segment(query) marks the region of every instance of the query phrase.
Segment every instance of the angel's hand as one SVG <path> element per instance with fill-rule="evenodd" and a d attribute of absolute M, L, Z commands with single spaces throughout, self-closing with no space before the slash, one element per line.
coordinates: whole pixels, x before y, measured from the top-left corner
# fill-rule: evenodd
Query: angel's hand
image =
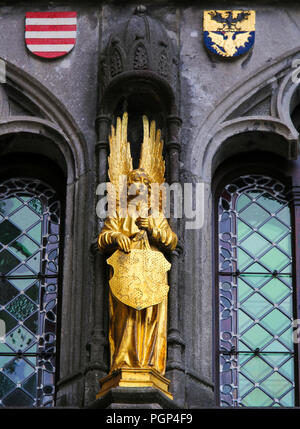
<path fill-rule="evenodd" d="M 139 217 L 135 222 L 140 229 L 144 229 L 150 233 L 153 227 L 151 219 L 151 217 Z"/>
<path fill-rule="evenodd" d="M 118 245 L 120 249 L 127 253 L 131 252 L 130 251 L 130 246 L 131 242 L 129 238 L 126 235 L 122 234 L 116 238 L 117 245 Z"/>

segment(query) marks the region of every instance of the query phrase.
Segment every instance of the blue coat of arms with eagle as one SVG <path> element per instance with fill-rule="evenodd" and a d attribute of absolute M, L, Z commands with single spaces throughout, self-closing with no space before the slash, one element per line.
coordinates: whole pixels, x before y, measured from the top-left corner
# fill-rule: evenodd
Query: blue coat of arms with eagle
<path fill-rule="evenodd" d="M 204 30 L 204 41 L 207 48 L 215 54 L 225 57 L 230 58 L 239 56 L 247 52 L 253 46 L 255 38 L 255 11 L 237 10 L 213 10 L 209 11 L 204 11 L 204 22 L 203 26 Z"/>

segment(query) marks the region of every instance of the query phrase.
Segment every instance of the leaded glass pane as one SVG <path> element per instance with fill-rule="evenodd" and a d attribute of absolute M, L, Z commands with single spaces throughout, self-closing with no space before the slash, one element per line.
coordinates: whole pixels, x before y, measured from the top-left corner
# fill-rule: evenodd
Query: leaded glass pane
<path fill-rule="evenodd" d="M 267 176 L 253 175 L 241 177 L 227 186 L 221 195 L 219 207 L 219 271 L 220 337 L 220 397 L 222 406 L 294 406 L 294 348 L 292 337 L 293 308 L 291 234 L 291 216 L 283 184 Z"/>
<path fill-rule="evenodd" d="M 0 282 L 0 319 L 5 325 L 5 337 L 0 337 L 0 406 L 52 406 L 54 402 L 55 386 L 56 319 L 59 236 L 59 204 L 53 190 L 38 180 L 18 178 L 1 183 L 0 204 L 0 271 L 2 275 Z"/>

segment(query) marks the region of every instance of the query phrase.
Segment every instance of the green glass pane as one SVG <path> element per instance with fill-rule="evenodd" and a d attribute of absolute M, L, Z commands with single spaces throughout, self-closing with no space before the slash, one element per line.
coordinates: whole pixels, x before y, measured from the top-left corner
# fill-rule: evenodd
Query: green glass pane
<path fill-rule="evenodd" d="M 255 203 L 252 203 L 252 204 L 240 213 L 239 212 L 239 217 L 253 227 L 257 227 L 262 223 L 268 218 L 269 218 L 269 214 L 263 209 Z"/>
<path fill-rule="evenodd" d="M 4 220 L 0 225 L 0 242 L 6 245 L 9 243 L 21 234 L 21 230 L 14 225 L 9 221 L 8 220 Z"/>
<path fill-rule="evenodd" d="M 286 204 L 282 202 L 275 198 L 270 194 L 266 193 L 265 193 L 257 199 L 258 203 L 260 204 L 271 213 L 275 213 Z"/>
<path fill-rule="evenodd" d="M 249 190 L 245 192 L 248 196 L 250 196 L 251 199 L 258 199 L 261 194 L 262 196 L 262 191 L 260 190 L 256 190 L 252 189 L 254 190 Z"/>
<path fill-rule="evenodd" d="M 36 198 L 33 198 L 28 204 L 37 214 L 42 215 L 43 211 L 42 204 L 40 200 Z"/>
<path fill-rule="evenodd" d="M 36 397 L 37 383 L 37 378 L 36 374 L 34 374 L 23 384 L 23 388 L 30 394 L 34 397 Z"/>
<path fill-rule="evenodd" d="M 238 332 L 241 333 L 248 327 L 249 327 L 253 324 L 253 320 L 242 311 L 240 309 L 238 312 Z"/>
<path fill-rule="evenodd" d="M 13 242 L 9 247 L 9 248 L 13 254 L 19 258 L 20 260 L 24 260 L 28 258 L 34 254 L 40 248 L 33 241 L 24 235 L 18 239 Z"/>
<path fill-rule="evenodd" d="M 281 335 L 280 334 L 279 340 L 287 347 L 291 350 L 293 350 L 294 346 L 293 342 L 292 329 L 293 328 L 290 328 Z"/>
<path fill-rule="evenodd" d="M 26 359 L 30 363 L 35 367 L 39 365 L 40 365 L 40 360 L 35 356 L 27 356 Z M 35 352 L 36 352 L 40 351 L 38 350 L 38 346 L 36 343 L 34 347 L 35 348 Z M 28 351 L 29 353 L 29 348 Z"/>
<path fill-rule="evenodd" d="M 249 297 L 246 301 L 244 301 L 241 308 L 247 310 L 248 313 L 256 319 L 258 319 L 269 310 L 272 308 L 272 304 L 271 304 L 259 294 L 255 293 Z"/>
<path fill-rule="evenodd" d="M 241 240 L 252 231 L 252 229 L 239 219 L 237 219 L 237 236 L 239 241 Z"/>
<path fill-rule="evenodd" d="M 7 216 L 22 205 L 22 204 L 16 197 L 12 197 L 12 198 L 5 199 L 0 201 L 0 213 L 4 215 L 5 216 Z"/>
<path fill-rule="evenodd" d="M 24 326 L 28 328 L 33 334 L 37 335 L 38 333 L 38 317 L 39 313 L 37 312 L 32 315 L 24 322 Z"/>
<path fill-rule="evenodd" d="M 269 342 L 272 338 L 272 336 L 264 329 L 260 326 L 259 325 L 255 325 L 255 326 L 251 328 L 244 334 L 243 335 L 243 341 L 253 350 L 257 348 L 261 348 Z"/>
<path fill-rule="evenodd" d="M 1 356 L 0 354 L 0 367 L 1 369 L 13 358 L 10 356 Z M 8 350 L 6 351 L 8 352 L 12 352 L 12 350 L 10 349 Z"/>
<path fill-rule="evenodd" d="M 7 376 L 2 373 L 0 373 L 0 399 L 5 395 L 6 395 L 15 388 L 15 383 L 12 382 Z"/>
<path fill-rule="evenodd" d="M 8 407 L 13 407 L 17 406 L 24 407 L 32 407 L 35 400 L 30 397 L 30 396 L 20 389 L 15 389 L 12 393 L 7 396 L 3 401 L 3 404 Z"/>
<path fill-rule="evenodd" d="M 19 326 L 7 336 L 7 344 L 9 344 L 13 349 L 17 351 L 21 350 L 22 351 L 26 349 L 35 341 L 35 337 L 27 330 L 25 329 L 21 326 Z"/>
<path fill-rule="evenodd" d="M 21 291 L 25 289 L 30 285 L 36 281 L 36 279 L 11 279 L 10 282 L 20 291 Z M 33 272 L 28 270 L 23 264 L 21 267 L 13 272 L 13 275 L 34 275 Z"/>
<path fill-rule="evenodd" d="M 272 399 L 258 388 L 254 388 L 256 389 L 253 389 L 251 393 L 250 393 L 242 399 L 242 404 L 249 407 L 253 407 L 257 406 L 259 407 L 264 406 L 266 407 L 271 405 L 273 401 Z"/>
<path fill-rule="evenodd" d="M 277 372 L 274 372 L 271 376 L 261 383 L 261 387 L 269 394 L 274 398 L 278 398 L 282 395 L 286 393 L 292 386 L 292 384 Z"/>
<path fill-rule="evenodd" d="M 285 396 L 280 399 L 280 404 L 285 407 L 294 407 L 295 405 L 295 397 L 294 390 L 292 390 L 285 395 Z"/>
<path fill-rule="evenodd" d="M 30 209 L 26 206 L 23 206 L 23 207 L 11 216 L 10 215 L 10 220 L 12 220 L 17 226 L 23 230 L 25 230 L 37 222 L 40 218 L 34 211 Z"/>
<path fill-rule="evenodd" d="M 36 304 L 35 304 L 29 299 L 24 295 L 22 295 L 24 294 L 20 295 L 9 304 L 6 308 L 16 319 L 20 320 L 24 320 L 32 314 L 37 308 Z"/>
<path fill-rule="evenodd" d="M 273 278 L 264 286 L 260 290 L 262 294 L 272 301 L 272 302 L 277 303 L 287 296 L 290 295 L 291 291 L 284 283 L 277 278 Z"/>
<path fill-rule="evenodd" d="M 238 280 L 237 292 L 238 290 L 238 301 L 240 302 L 248 296 L 253 292 L 253 289 L 249 286 L 240 278 Z"/>
<path fill-rule="evenodd" d="M 36 356 L 26 356 L 26 360 L 30 362 L 34 367 L 38 366 L 40 363 L 41 362 L 37 360 L 41 359 L 36 357 Z M 36 353 L 38 350 L 38 345 L 36 342 L 33 346 L 26 350 L 26 353 Z"/>
<path fill-rule="evenodd" d="M 0 280 L 0 305 L 4 305 L 14 298 L 18 293 L 18 291 L 9 281 L 5 280 Z"/>
<path fill-rule="evenodd" d="M 7 273 L 18 266 L 20 262 L 19 259 L 18 259 L 7 250 L 2 250 L 2 252 L 0 254 L 0 272 L 5 274 Z"/>
<path fill-rule="evenodd" d="M 290 210 L 288 206 L 286 206 L 276 214 L 276 218 L 277 217 L 281 220 L 286 224 L 287 224 L 289 227 L 291 223 L 290 216 Z"/>
<path fill-rule="evenodd" d="M 30 375 L 35 372 L 35 369 L 28 363 L 23 359 L 16 358 L 18 359 L 13 359 L 3 368 L 3 372 L 12 380 L 16 383 L 20 383 Z"/>
<path fill-rule="evenodd" d="M 3 353 L 10 353 L 13 351 L 7 346 L 9 345 L 7 345 L 1 341 L 0 342 L 0 356 L 2 352 Z M 0 363 L 0 367 L 2 366 Z"/>
<path fill-rule="evenodd" d="M 290 259 L 276 248 L 273 248 L 261 258 L 261 262 L 268 268 L 272 271 L 276 270 L 279 271 L 287 264 L 289 263 Z"/>
<path fill-rule="evenodd" d="M 271 278 L 270 274 L 266 273 L 268 274 L 263 275 L 257 274 L 241 274 L 240 277 L 241 278 L 254 288 L 259 288 Z M 259 265 L 252 268 L 253 271 L 257 269 L 258 270 L 262 271 L 263 267 Z"/>
<path fill-rule="evenodd" d="M 253 233 L 247 238 L 242 242 L 241 241 L 240 246 L 244 249 L 249 253 L 250 253 L 255 257 L 259 256 L 261 253 L 266 251 L 267 249 L 272 247 L 272 244 L 271 244 L 266 240 L 256 233 Z"/>
<path fill-rule="evenodd" d="M 291 295 L 288 297 L 280 304 L 279 309 L 285 310 L 284 311 L 285 313 L 291 315 L 293 314 L 293 308 L 292 295 Z"/>
<path fill-rule="evenodd" d="M 290 235 L 288 235 L 280 241 L 277 245 L 277 246 L 285 252 L 290 256 L 291 256 L 291 240 Z"/>
<path fill-rule="evenodd" d="M 274 335 L 278 334 L 291 325 L 291 321 L 281 312 L 277 309 L 274 309 L 273 311 L 266 316 L 261 320 L 261 324 L 270 330 Z"/>
<path fill-rule="evenodd" d="M 241 374 L 239 374 L 238 379 L 238 388 L 239 396 L 241 397 L 248 393 L 250 389 L 251 389 L 253 388 L 253 384 Z"/>
<path fill-rule="evenodd" d="M 284 269 L 281 269 L 281 273 L 287 274 L 291 274 L 292 272 L 292 264 L 288 264 Z"/>
<path fill-rule="evenodd" d="M 273 369 L 259 357 L 253 357 L 253 358 L 242 366 L 240 370 L 243 374 L 252 380 L 256 383 L 260 382 L 260 381 L 273 371 Z"/>
<path fill-rule="evenodd" d="M 29 236 L 37 242 L 39 243 L 41 242 L 42 224 L 40 221 L 39 223 L 32 228 L 27 232 L 28 237 Z"/>
<path fill-rule="evenodd" d="M 250 349 L 245 343 L 242 342 L 244 341 L 239 340 L 238 343 L 238 350 L 241 351 L 251 351 L 251 347 Z M 238 358 L 240 358 L 244 355 L 240 355 L 240 357 Z M 249 357 L 247 353 L 246 356 L 248 356 L 248 359 Z"/>
<path fill-rule="evenodd" d="M 245 253 L 242 249 L 238 248 L 237 252 L 238 258 L 237 256 L 238 265 L 238 269 L 241 270 L 242 270 L 247 266 L 253 261 L 253 258 Z"/>
<path fill-rule="evenodd" d="M 27 261 L 26 264 L 30 268 L 37 274 L 40 272 L 40 260 L 41 256 L 40 252 L 38 252 Z"/>
<path fill-rule="evenodd" d="M 9 313 L 4 310 L 0 311 L 0 319 L 4 321 L 6 330 L 6 334 L 8 334 L 18 323 L 16 319 L 12 317 Z"/>
<path fill-rule="evenodd" d="M 275 368 L 277 367 L 277 368 L 286 360 L 288 355 L 283 353 L 262 353 L 262 356 L 264 359 L 266 361 Z"/>
<path fill-rule="evenodd" d="M 293 286 L 293 280 L 291 275 L 279 275 L 279 277 L 278 278 L 292 290 Z"/>
<path fill-rule="evenodd" d="M 252 201 L 247 195 L 243 194 L 241 194 L 238 198 L 236 204 L 236 209 L 238 212 L 240 211 L 248 204 Z"/>
<path fill-rule="evenodd" d="M 32 300 L 37 303 L 39 302 L 39 285 L 40 284 L 36 283 L 35 284 L 26 290 L 26 295 L 30 297 L 31 299 Z"/>
<path fill-rule="evenodd" d="M 247 361 L 251 359 L 253 357 L 253 353 L 240 353 L 238 356 L 238 364 L 241 366 Z M 240 351 L 242 350 L 241 343 L 239 343 L 238 350 Z"/>
<path fill-rule="evenodd" d="M 279 352 L 286 352 L 290 350 L 287 348 L 281 343 L 277 340 L 274 340 L 273 342 L 266 347 L 264 348 L 264 352 L 272 352 L 270 351 Z"/>
<path fill-rule="evenodd" d="M 280 367 L 279 372 L 286 377 L 292 381 L 293 381 L 294 377 L 294 363 L 293 358 L 290 358 L 285 364 Z"/>
<path fill-rule="evenodd" d="M 247 273 L 268 273 L 269 271 L 260 264 L 258 263 L 253 263 L 252 265 L 247 268 Z M 250 276 L 249 277 L 250 279 Z"/>
<path fill-rule="evenodd" d="M 259 231 L 266 237 L 271 241 L 274 242 L 278 241 L 281 238 L 290 230 L 279 221 L 275 218 L 272 218 L 260 227 Z"/>

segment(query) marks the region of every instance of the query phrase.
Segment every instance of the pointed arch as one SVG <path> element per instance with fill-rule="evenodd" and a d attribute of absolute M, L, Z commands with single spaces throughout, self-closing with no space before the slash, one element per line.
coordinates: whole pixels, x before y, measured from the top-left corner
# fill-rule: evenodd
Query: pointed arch
<path fill-rule="evenodd" d="M 60 345 L 60 354 L 59 377 L 57 381 L 57 403 L 72 390 L 72 383 L 82 383 L 81 379 L 85 363 L 85 355 L 82 351 L 85 345 L 83 336 L 78 337 L 78 326 L 83 326 L 84 312 L 84 305 L 87 298 L 86 288 L 90 272 L 90 256 L 89 252 L 93 226 L 90 220 L 91 215 L 92 195 L 91 191 L 92 175 L 89 164 L 89 156 L 90 150 L 84 137 L 74 118 L 60 100 L 35 78 L 13 64 L 6 61 L 6 82 L 2 88 L 9 98 L 10 94 L 18 95 L 18 102 L 24 102 L 24 114 L 17 116 L 10 116 L 9 109 L 3 109 L 0 118 L 0 159 L 4 162 L 8 157 L 13 163 L 15 159 L 22 160 L 7 172 L 7 175 L 21 171 L 26 165 L 26 174 L 31 174 L 30 165 L 37 166 L 41 169 L 47 169 L 47 174 L 55 176 L 55 171 L 50 169 L 52 165 L 58 166 L 63 175 L 63 180 L 56 185 L 64 190 L 64 210 L 65 214 L 63 248 L 62 246 L 63 264 L 61 272 L 62 292 L 60 297 L 63 308 L 60 324 L 63 340 Z M 38 160 L 43 157 L 45 162 L 40 165 Z M 29 165 L 25 164 L 29 158 Z M 50 158 L 52 163 L 47 164 Z M 67 385 L 70 379 L 71 386 Z"/>
<path fill-rule="evenodd" d="M 60 134 L 63 144 L 68 145 L 74 168 L 73 176 L 78 178 L 87 170 L 87 162 L 86 155 L 88 152 L 87 144 L 81 131 L 74 120 L 61 101 L 60 101 L 44 86 L 36 79 L 10 62 L 3 60 L 6 64 L 6 85 L 13 88 L 17 91 L 21 93 L 22 97 L 28 99 L 33 105 L 37 107 L 44 119 L 43 125 L 49 129 L 56 129 L 56 135 Z M 28 127 L 31 121 L 36 124 L 38 119 L 28 116 L 27 120 L 23 118 Z M 10 120 L 2 116 L 0 125 L 4 126 L 5 122 Z"/>
<path fill-rule="evenodd" d="M 299 47 L 290 51 L 286 55 L 282 56 L 272 65 L 262 68 L 238 84 L 226 93 L 214 110 L 209 113 L 197 131 L 196 140 L 188 156 L 186 165 L 191 171 L 209 181 L 213 172 L 215 154 L 227 139 L 239 133 L 262 131 L 266 133 L 276 135 L 275 140 L 283 140 L 279 150 L 278 145 L 264 147 L 264 140 L 261 141 L 261 149 L 277 153 L 288 159 L 295 159 L 298 154 L 298 139 L 299 135 L 290 116 L 294 108 L 300 101 L 299 81 L 293 82 L 295 74 L 294 62 L 299 52 Z M 264 102 L 268 112 L 264 115 L 259 115 L 255 109 L 256 103 Z M 286 145 L 282 144 L 285 139 Z"/>

